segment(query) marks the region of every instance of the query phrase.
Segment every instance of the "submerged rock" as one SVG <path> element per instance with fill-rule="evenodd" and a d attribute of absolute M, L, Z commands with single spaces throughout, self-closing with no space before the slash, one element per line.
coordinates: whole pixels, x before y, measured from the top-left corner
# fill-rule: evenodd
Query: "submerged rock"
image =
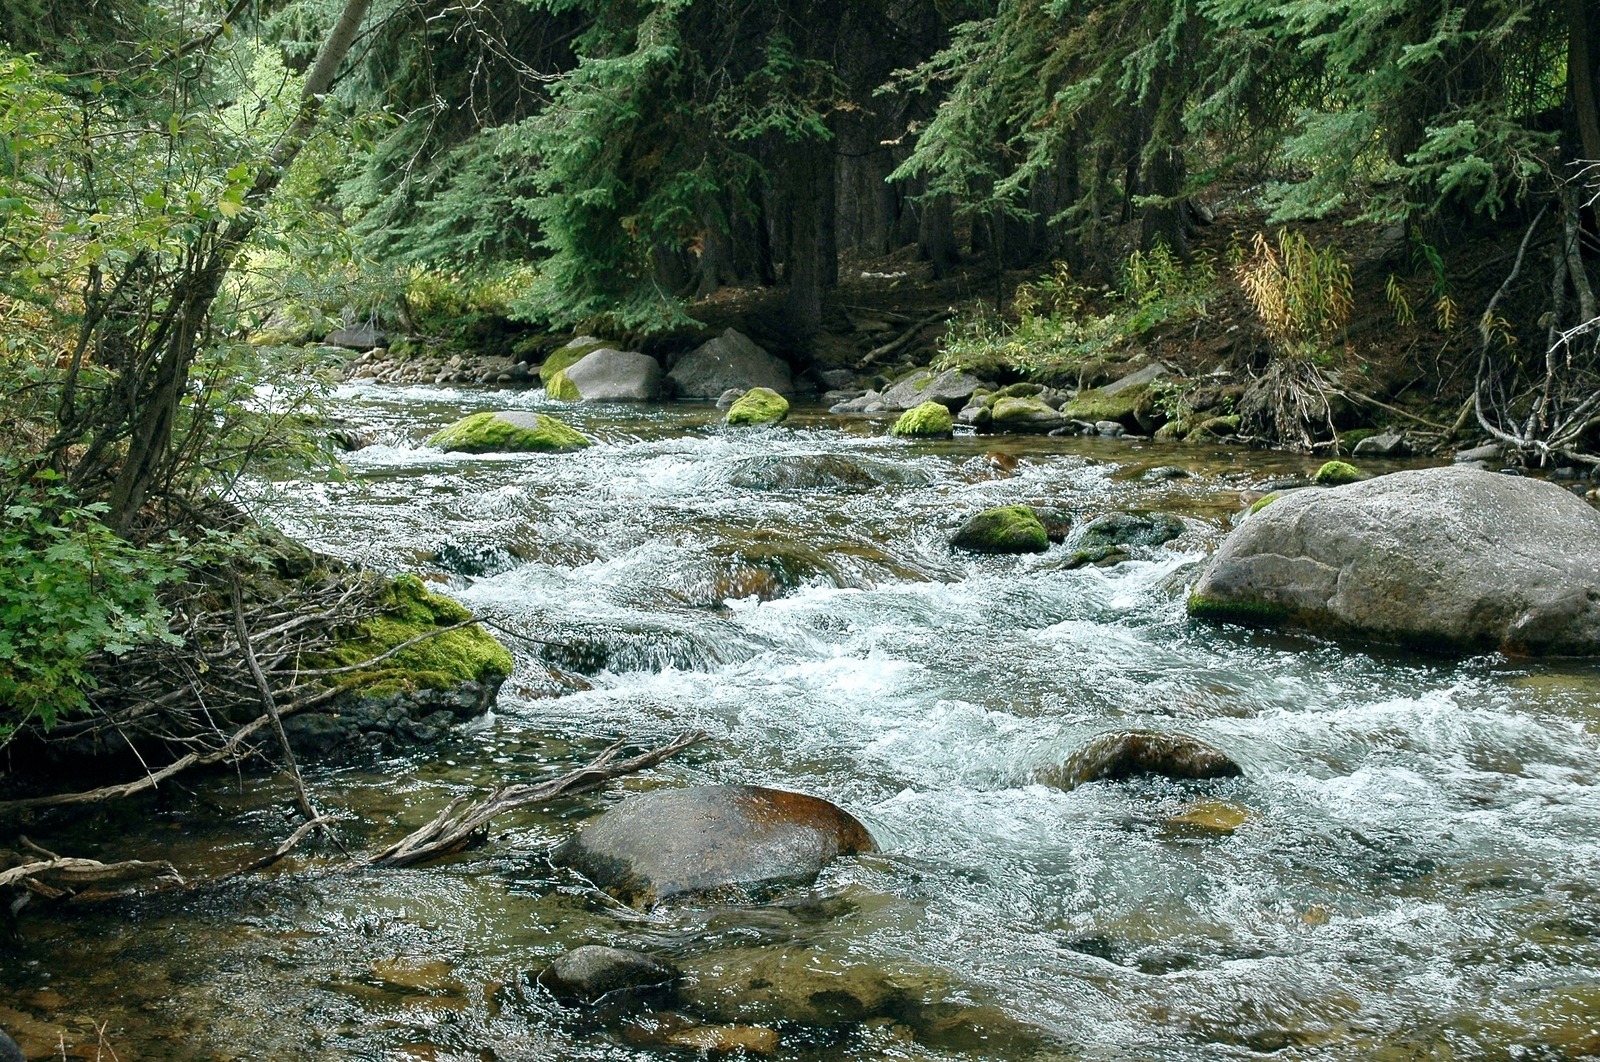
<path fill-rule="evenodd" d="M 0 1030 L 0 1062 L 26 1062 L 26 1057 L 13 1039 L 2 1030 Z"/>
<path fill-rule="evenodd" d="M 787 400 L 773 389 L 758 387 L 748 391 L 731 405 L 726 416 L 726 423 L 731 426 L 751 426 L 782 422 L 787 416 L 790 408 Z"/>
<path fill-rule="evenodd" d="M 1108 733 L 1092 740 L 1058 768 L 1042 769 L 1037 776 L 1039 781 L 1066 789 L 1097 780 L 1124 780 L 1147 775 L 1157 775 L 1177 779 L 1203 780 L 1241 776 L 1243 770 L 1221 750 L 1189 735 L 1143 730 Z"/>
<path fill-rule="evenodd" d="M 1169 514 L 1115 513 L 1098 517 L 1086 523 L 1076 539 L 1074 552 L 1064 566 L 1070 569 L 1095 564 L 1115 563 L 1128 559 L 1130 547 L 1152 547 L 1161 545 L 1182 535 L 1186 529 L 1181 520 Z"/>
<path fill-rule="evenodd" d="M 566 383 L 560 388 L 564 393 L 556 394 L 554 376 L 547 386 L 553 397 L 566 398 L 574 388 L 579 400 L 587 402 L 646 402 L 659 400 L 662 396 L 664 375 L 655 359 L 643 354 L 602 347 L 586 355 L 560 372 Z"/>
<path fill-rule="evenodd" d="M 672 964 L 644 953 L 599 945 L 585 945 L 574 949 L 559 957 L 537 977 L 537 982 L 559 1000 L 573 1001 L 589 1005 L 623 998 L 640 1001 L 668 995 L 679 973 Z"/>
<path fill-rule="evenodd" d="M 1189 599 L 1190 615 L 1227 621 L 1293 626 L 1331 635 L 1373 639 L 1437 651 L 1501 650 L 1518 654 L 1600 655 L 1600 514 L 1557 485 L 1457 466 L 1399 472 L 1328 490 L 1303 490 L 1281 496 L 1229 535 L 1203 571 Z"/>
<path fill-rule="evenodd" d="M 923 486 L 933 481 L 931 475 L 925 470 L 904 462 L 852 457 L 838 454 L 781 454 L 763 455 L 741 460 L 728 478 L 731 486 L 755 490 L 817 490 L 850 491 L 868 490 L 881 485 Z"/>
<path fill-rule="evenodd" d="M 990 553 L 1014 553 L 1045 552 L 1049 547 L 1049 537 L 1046 527 L 1032 508 L 1025 505 L 1014 505 L 990 509 L 976 515 L 965 522 L 950 541 L 953 547 L 973 552 Z"/>
<path fill-rule="evenodd" d="M 952 434 L 954 422 L 949 408 L 935 401 L 927 401 L 908 410 L 898 419 L 891 429 L 892 435 L 908 437 L 947 437 Z"/>
<path fill-rule="evenodd" d="M 586 436 L 553 417 L 525 411 L 500 411 L 473 414 L 440 431 L 427 439 L 427 445 L 449 451 L 472 453 L 499 452 L 568 452 L 588 447 L 592 443 Z"/>
<path fill-rule="evenodd" d="M 571 867 L 621 901 L 642 907 L 677 897 L 745 899 L 775 886 L 810 883 L 838 855 L 876 851 L 876 844 L 864 826 L 851 815 L 827 801 L 807 795 L 753 786 L 703 786 L 653 792 L 632 798 L 605 813 L 555 851 L 556 864 Z"/>
<path fill-rule="evenodd" d="M 761 386 L 784 395 L 793 393 L 794 387 L 789 366 L 735 329 L 729 327 L 722 335 L 703 344 L 683 357 L 667 375 L 675 383 L 678 397 L 694 399 L 715 399 L 731 389 L 747 391 Z"/>

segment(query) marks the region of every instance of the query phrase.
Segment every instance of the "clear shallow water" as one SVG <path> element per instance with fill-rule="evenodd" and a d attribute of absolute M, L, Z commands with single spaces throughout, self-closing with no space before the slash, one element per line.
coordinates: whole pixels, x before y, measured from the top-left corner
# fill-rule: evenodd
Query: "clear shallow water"
<path fill-rule="evenodd" d="M 694 1056 L 638 1023 L 604 1024 L 560 1012 L 526 978 L 572 945 L 595 942 L 661 950 L 690 972 L 704 1020 L 776 1027 L 781 1058 L 943 1059 L 1078 1058 L 1556 1059 L 1600 1056 L 1600 668 L 1433 660 L 1190 624 L 1182 612 L 1186 584 L 1245 490 L 1313 467 L 1292 457 L 1078 440 L 974 439 L 919 445 L 882 437 L 882 426 L 801 413 L 785 428 L 729 434 L 709 407 L 561 409 L 601 444 L 574 456 L 479 457 L 430 453 L 416 441 L 468 411 L 545 404 L 536 394 L 374 388 L 346 392 L 350 415 L 375 426 L 383 443 L 350 456 L 348 477 L 264 486 L 260 510 L 314 545 L 385 569 L 423 571 L 525 642 L 495 715 L 436 752 L 310 773 L 323 805 L 345 810 L 348 840 L 369 845 L 419 824 L 453 796 L 565 769 L 623 734 L 642 744 L 699 726 L 712 742 L 613 791 L 504 820 L 488 846 L 429 869 L 326 876 L 332 856 L 311 854 L 266 880 L 60 919 L 32 919 L 16 965 L 0 974 L 0 1025 L 104 1022 L 121 1058 L 604 1059 Z M 623 791 L 698 782 L 749 782 L 803 790 L 837 801 L 870 825 L 884 853 L 834 865 L 814 892 L 765 908 L 626 912 L 548 865 L 547 851 Z M 165 854 L 199 877 L 245 863 L 287 833 L 284 791 L 265 779 L 212 779 L 177 792 L 154 826 L 131 831 L 114 811 L 56 846 L 109 858 Z M 1060 570 L 1069 546 L 1024 559 L 957 556 L 943 544 L 960 519 L 985 506 L 1023 501 L 1091 514 L 1152 507 L 1183 515 L 1191 530 L 1173 545 L 1113 569 Z M 1212 783 L 1094 783 L 1066 793 L 1033 781 L 1097 734 L 1127 725 L 1185 731 L 1222 746 L 1245 767 L 1245 778 Z M 1225 801 L 1248 815 L 1231 836 L 1172 822 L 1200 801 Z M 833 985 L 866 1002 L 859 1020 L 834 1022 L 810 1000 Z M 1199 475 L 1151 485 L 1139 473 L 1173 463 Z M 1000 476 L 983 457 L 996 449 L 1021 458 L 1014 475 Z M 477 578 L 444 571 L 439 551 L 472 558 Z"/>

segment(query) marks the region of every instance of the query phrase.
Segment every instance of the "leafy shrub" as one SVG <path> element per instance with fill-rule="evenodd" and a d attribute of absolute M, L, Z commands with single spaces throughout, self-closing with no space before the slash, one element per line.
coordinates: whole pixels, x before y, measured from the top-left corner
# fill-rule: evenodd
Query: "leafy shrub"
<path fill-rule="evenodd" d="M 170 557 L 131 545 L 112 533 L 100 520 L 105 504 L 78 505 L 64 487 L 48 482 L 18 491 L 0 513 L 0 738 L 33 719 L 49 729 L 65 714 L 84 709 L 92 686 L 91 661 L 100 653 L 118 657 L 149 641 L 179 642 L 168 629 L 167 614 L 157 597 L 158 589 L 180 574 Z M 0 464 L 0 473 L 15 474 L 16 468 Z"/>
<path fill-rule="evenodd" d="M 1035 375 L 1056 375 L 1079 370 L 1097 361 L 1109 359 L 1160 324 L 1206 314 L 1206 298 L 1216 283 L 1216 271 L 1209 260 L 1201 258 L 1188 265 L 1160 244 L 1149 252 L 1134 251 L 1123 265 L 1120 288 L 1102 295 L 1075 282 L 1063 262 L 1037 281 L 1019 285 L 1013 300 L 1014 323 L 981 309 L 952 323 L 936 366 L 990 374 L 1007 368 Z M 1108 305 L 1108 312 L 1096 315 L 1091 308 L 1096 298 Z"/>

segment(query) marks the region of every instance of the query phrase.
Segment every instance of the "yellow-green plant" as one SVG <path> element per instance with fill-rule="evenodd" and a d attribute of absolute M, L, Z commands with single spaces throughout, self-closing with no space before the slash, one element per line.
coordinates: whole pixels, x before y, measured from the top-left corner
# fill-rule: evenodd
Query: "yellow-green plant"
<path fill-rule="evenodd" d="M 1254 237 L 1251 253 L 1238 269 L 1237 276 L 1245 294 L 1270 335 L 1292 354 L 1315 354 L 1333 344 L 1345 328 L 1353 308 L 1352 278 L 1348 261 L 1336 247 L 1317 248 L 1305 235 L 1280 229 L 1275 246 L 1262 232 Z"/>

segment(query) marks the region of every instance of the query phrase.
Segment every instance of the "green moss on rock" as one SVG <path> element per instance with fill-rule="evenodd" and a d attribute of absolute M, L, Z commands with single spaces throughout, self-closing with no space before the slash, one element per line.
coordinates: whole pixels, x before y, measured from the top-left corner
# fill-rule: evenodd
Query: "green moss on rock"
<path fill-rule="evenodd" d="M 1045 526 L 1031 507 L 1024 505 L 1013 505 L 986 510 L 969 519 L 956 533 L 951 542 L 955 548 L 982 553 L 1014 553 L 1043 552 L 1049 549 L 1049 538 Z"/>
<path fill-rule="evenodd" d="M 1191 617 L 1214 622 L 1231 623 L 1250 626 L 1277 626 L 1290 618 L 1290 611 L 1283 606 L 1262 602 L 1229 602 L 1207 597 L 1198 593 L 1191 593 L 1187 601 L 1187 612 Z"/>
<path fill-rule="evenodd" d="M 1339 433 L 1337 438 L 1338 452 L 1345 454 L 1352 454 L 1358 444 L 1368 438 L 1379 434 L 1378 429 L 1366 428 L 1359 428 Z"/>
<path fill-rule="evenodd" d="M 549 388 L 552 377 L 575 364 L 590 353 L 608 345 L 603 341 L 587 337 L 581 337 L 549 354 L 538 370 L 541 381 Z"/>
<path fill-rule="evenodd" d="M 574 402 L 581 400 L 581 394 L 576 384 L 570 378 L 564 369 L 553 374 L 546 384 L 546 392 L 548 396 L 557 400 Z"/>
<path fill-rule="evenodd" d="M 1109 395 L 1098 389 L 1085 389 L 1062 408 L 1061 413 L 1067 418 L 1092 422 L 1111 421 L 1132 425 L 1136 423 L 1135 413 L 1140 400 L 1149 389 L 1149 384 L 1122 388 Z"/>
<path fill-rule="evenodd" d="M 1322 486 L 1335 486 L 1357 482 L 1367 478 L 1356 467 L 1346 462 L 1334 460 L 1327 462 L 1319 468 L 1313 477 L 1313 482 Z"/>
<path fill-rule="evenodd" d="M 787 399 L 770 388 L 758 387 L 748 391 L 729 407 L 725 422 L 731 426 L 749 426 L 781 422 L 787 416 L 790 408 Z"/>
<path fill-rule="evenodd" d="M 1237 434 L 1242 426 L 1242 418 L 1236 414 L 1213 417 L 1202 420 L 1186 433 L 1185 442 L 1206 442 Z"/>
<path fill-rule="evenodd" d="M 502 411 L 473 414 L 431 436 L 427 441 L 428 445 L 449 451 L 472 453 L 499 452 L 566 452 L 590 446 L 592 441 L 581 433 L 553 417 L 521 411 Z"/>
<path fill-rule="evenodd" d="M 359 696 L 384 697 L 421 690 L 449 690 L 468 682 L 493 683 L 508 677 L 513 667 L 512 655 L 478 624 L 456 626 L 472 619 L 471 613 L 452 599 L 429 592 L 415 575 L 404 575 L 393 580 L 382 595 L 379 614 L 361 624 L 351 637 L 331 651 L 314 658 L 311 665 L 317 669 L 355 667 L 359 669 L 330 677 L 332 683 Z M 364 668 L 359 666 L 424 635 L 430 635 Z"/>
<path fill-rule="evenodd" d="M 1260 498 L 1251 505 L 1248 510 L 1249 515 L 1253 515 L 1265 508 L 1281 496 L 1281 492 L 1274 491 Z"/>
<path fill-rule="evenodd" d="M 954 420 L 947 407 L 937 401 L 924 402 L 902 414 L 891 429 L 891 433 L 898 436 L 919 437 L 941 437 L 952 435 Z"/>

